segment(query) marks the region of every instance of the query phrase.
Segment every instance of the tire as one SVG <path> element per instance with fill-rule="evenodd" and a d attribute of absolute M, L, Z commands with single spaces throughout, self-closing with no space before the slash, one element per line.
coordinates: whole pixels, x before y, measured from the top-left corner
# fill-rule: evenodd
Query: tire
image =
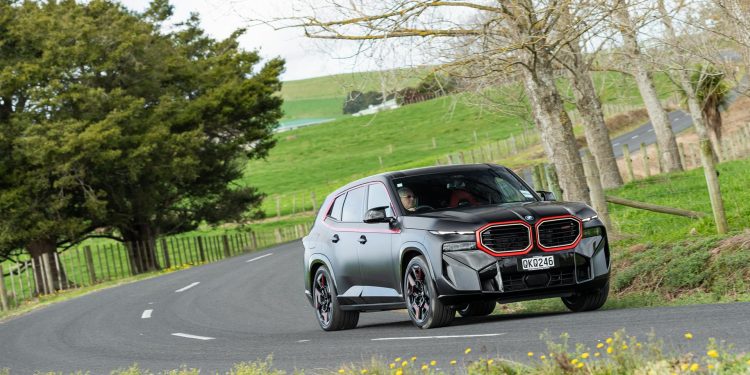
<path fill-rule="evenodd" d="M 609 281 L 607 281 L 603 287 L 590 290 L 580 294 L 576 294 L 570 297 L 563 297 L 562 301 L 569 310 L 576 312 L 592 311 L 598 309 L 604 305 L 608 298 L 609 286 Z"/>
<path fill-rule="evenodd" d="M 321 328 L 325 331 L 335 331 L 355 328 L 358 322 L 359 316 L 359 311 L 345 311 L 341 309 L 336 297 L 337 293 L 333 279 L 325 266 L 321 266 L 316 272 L 312 283 L 313 295 L 313 304 L 318 322 Z"/>
<path fill-rule="evenodd" d="M 450 324 L 456 314 L 453 308 L 444 304 L 437 299 L 437 291 L 425 259 L 423 256 L 417 256 L 411 260 L 407 266 L 403 279 L 403 293 L 408 312 L 411 319 L 415 326 L 422 329 L 436 328 Z"/>
<path fill-rule="evenodd" d="M 471 317 L 486 316 L 492 313 L 496 306 L 496 301 L 492 300 L 488 301 L 479 301 L 471 302 L 465 305 L 459 307 L 457 311 L 462 317 Z"/>

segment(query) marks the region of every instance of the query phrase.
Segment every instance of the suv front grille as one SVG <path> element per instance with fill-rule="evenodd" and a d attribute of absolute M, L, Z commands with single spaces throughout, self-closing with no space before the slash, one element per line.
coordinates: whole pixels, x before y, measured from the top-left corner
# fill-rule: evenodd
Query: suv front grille
<path fill-rule="evenodd" d="M 538 244 L 544 249 L 556 248 L 569 246 L 577 242 L 581 236 L 581 227 L 580 222 L 572 218 L 561 218 L 557 219 L 543 219 L 537 227 Z"/>
<path fill-rule="evenodd" d="M 506 224 L 497 224 L 491 225 L 484 229 L 480 233 L 481 245 L 493 252 L 498 253 L 526 251 L 530 248 L 531 244 L 530 228 L 526 225 L 519 223 L 510 223 Z"/>

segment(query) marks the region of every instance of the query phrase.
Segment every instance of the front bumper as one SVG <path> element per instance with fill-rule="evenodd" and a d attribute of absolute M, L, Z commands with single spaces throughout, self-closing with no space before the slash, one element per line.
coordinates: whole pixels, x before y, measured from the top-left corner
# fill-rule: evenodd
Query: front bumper
<path fill-rule="evenodd" d="M 606 234 L 598 236 L 583 238 L 575 248 L 562 251 L 545 252 L 536 248 L 527 254 L 520 256 L 495 257 L 480 250 L 448 252 L 442 253 L 439 277 L 435 277 L 440 301 L 450 305 L 480 300 L 495 300 L 506 302 L 554 297 L 565 297 L 584 290 L 602 287 L 609 280 L 610 266 L 610 254 Z M 555 267 L 546 270 L 528 271 L 520 270 L 520 258 L 553 254 L 555 258 Z"/>

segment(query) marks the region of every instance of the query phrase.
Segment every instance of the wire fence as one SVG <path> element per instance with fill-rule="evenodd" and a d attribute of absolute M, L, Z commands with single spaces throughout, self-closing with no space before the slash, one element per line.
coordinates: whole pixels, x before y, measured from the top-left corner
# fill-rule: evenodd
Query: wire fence
<path fill-rule="evenodd" d="M 159 238 L 152 242 L 132 242 L 124 243 L 112 241 L 84 244 L 34 258 L 28 257 L 5 269 L 0 264 L 0 308 L 5 310 L 14 309 L 41 296 L 126 278 L 151 271 L 161 270 L 178 269 L 188 266 L 213 262 L 302 238 L 310 229 L 310 224 L 300 224 L 271 230 L 246 232 L 239 232 L 216 235 L 183 235 Z"/>

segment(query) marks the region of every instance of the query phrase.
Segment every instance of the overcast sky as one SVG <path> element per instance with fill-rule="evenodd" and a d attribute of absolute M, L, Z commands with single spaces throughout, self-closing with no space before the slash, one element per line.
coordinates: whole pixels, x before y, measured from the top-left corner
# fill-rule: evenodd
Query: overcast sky
<path fill-rule="evenodd" d="M 396 61 L 392 58 L 384 59 L 359 56 L 355 58 L 349 57 L 356 55 L 357 43 L 338 41 L 322 41 L 305 38 L 301 29 L 289 29 L 277 31 L 267 26 L 253 26 L 240 40 L 244 49 L 258 49 L 264 58 L 280 56 L 286 60 L 286 73 L 281 77 L 285 80 L 293 80 L 340 73 L 384 69 L 412 65 L 407 59 Z M 233 30 L 248 26 L 248 20 L 255 19 L 267 20 L 292 14 L 292 0 L 234 0 L 230 1 L 210 0 L 172 0 L 175 10 L 174 21 L 185 20 L 192 11 L 200 14 L 202 26 L 209 35 L 219 39 L 227 37 Z M 150 0 L 119 0 L 128 8 L 137 11 L 143 11 L 147 6 Z"/>

